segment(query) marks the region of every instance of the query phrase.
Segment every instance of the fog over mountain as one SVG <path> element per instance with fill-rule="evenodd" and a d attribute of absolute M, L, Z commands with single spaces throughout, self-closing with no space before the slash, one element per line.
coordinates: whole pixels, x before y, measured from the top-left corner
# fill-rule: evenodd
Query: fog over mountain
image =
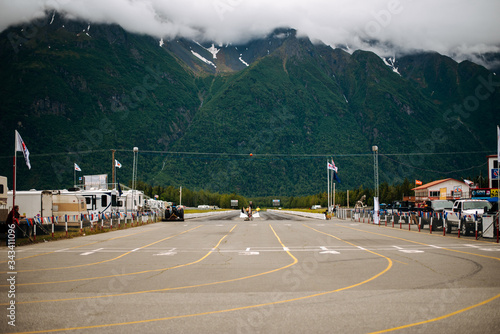
<path fill-rule="evenodd" d="M 244 43 L 252 39 L 261 38 L 278 27 L 295 28 L 299 34 L 335 47 L 341 46 L 349 50 L 361 49 L 374 51 L 382 56 L 393 56 L 418 51 L 435 51 L 458 60 L 469 59 L 485 64 L 480 55 L 500 52 L 500 20 L 496 17 L 500 11 L 500 2 L 495 0 L 437 0 L 275 0 L 271 1 L 259 0 L 110 0 L 0 0 L 0 32 L 13 25 L 24 24 L 55 11 L 69 18 L 79 19 L 92 23 L 116 23 L 131 32 L 146 34 L 159 38 L 170 39 L 182 37 L 205 41 L 213 41 L 219 44 L 234 43 Z"/>

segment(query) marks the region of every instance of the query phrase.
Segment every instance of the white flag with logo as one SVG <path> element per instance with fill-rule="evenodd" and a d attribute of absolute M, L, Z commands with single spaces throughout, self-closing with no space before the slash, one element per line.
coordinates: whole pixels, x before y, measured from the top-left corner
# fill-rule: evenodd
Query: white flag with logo
<path fill-rule="evenodd" d="M 27 165 L 30 170 L 31 168 L 31 167 L 29 159 L 29 151 L 26 146 L 20 135 L 17 130 L 15 130 L 16 136 L 16 145 L 15 150 L 16 152 L 19 151 L 23 152 L 24 157 Z"/>

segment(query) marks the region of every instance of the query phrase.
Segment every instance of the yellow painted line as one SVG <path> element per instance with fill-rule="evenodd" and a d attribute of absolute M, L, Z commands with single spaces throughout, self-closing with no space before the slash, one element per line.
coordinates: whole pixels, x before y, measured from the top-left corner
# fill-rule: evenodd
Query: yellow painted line
<path fill-rule="evenodd" d="M 256 308 L 293 302 L 322 296 L 346 290 L 363 285 L 381 276 L 391 269 L 392 265 L 391 259 L 375 252 L 366 250 L 369 252 L 384 258 L 388 261 L 388 265 L 384 270 L 369 278 L 361 282 L 345 287 L 333 290 L 315 294 L 284 300 L 278 301 L 245 306 L 228 309 L 191 314 L 174 316 L 160 318 L 150 319 L 119 323 L 77 327 L 56 329 L 45 330 L 25 332 L 21 332 L 16 334 L 28 334 L 39 333 L 56 332 L 87 329 L 102 328 L 109 328 L 119 326 L 150 323 L 155 322 L 170 320 L 193 317 L 225 313 Z M 333 237 L 339 240 L 355 246 L 355 245 L 339 238 L 321 231 L 315 230 L 316 231 Z M 286 249 L 277 234 L 274 230 L 271 225 L 269 225 L 282 246 Z M 293 264 L 297 263 L 297 259 L 288 251 L 287 252 L 294 260 Z"/>
<path fill-rule="evenodd" d="M 461 313 L 475 308 L 481 306 L 482 306 L 496 299 L 500 298 L 500 294 L 497 295 L 489 299 L 479 303 L 460 310 L 456 311 L 455 312 L 438 317 L 431 319 L 419 322 L 401 326 L 388 329 L 370 333 L 370 334 L 385 333 L 393 331 L 399 330 L 416 326 L 426 324 L 433 322 L 442 320 Z"/>
<path fill-rule="evenodd" d="M 98 241 L 82 245 L 69 248 L 68 249 L 68 250 L 73 249 L 75 249 L 91 245 L 98 243 L 114 240 L 127 237 L 149 232 L 150 231 L 141 231 L 143 232 L 134 233 L 122 236 L 112 238 Z M 34 255 L 21 258 L 16 258 L 16 261 L 27 259 L 40 256 L 46 255 L 53 254 L 58 252 L 58 249 L 57 251 L 53 251 Z M 0 264 L 3 263 L 7 263 L 7 261 L 1 261 Z M 5 273 L 7 272 L 3 272 L 1 273 Z"/>
<path fill-rule="evenodd" d="M 435 318 L 401 326 L 379 331 L 370 333 L 370 334 L 383 333 L 389 332 L 412 327 L 433 322 L 442 320 L 458 314 L 484 305 L 496 299 L 500 298 L 500 293 L 498 295 L 474 305 L 470 306 L 454 312 Z M 362 232 L 400 240 L 421 245 L 430 246 L 429 244 L 414 241 L 398 237 L 391 236 L 378 233 L 358 229 L 337 224 L 335 225 Z M 453 252 L 461 253 L 470 255 L 492 259 L 496 260 L 500 260 L 500 258 L 462 251 L 442 247 L 441 249 Z"/>
<path fill-rule="evenodd" d="M 227 280 L 208 283 L 199 284 L 195 285 L 160 289 L 139 291 L 125 293 L 104 295 L 85 297 L 61 299 L 20 302 L 17 302 L 17 304 L 27 304 L 51 302 L 71 301 L 76 300 L 91 299 L 113 297 L 142 294 L 146 293 L 163 292 L 168 291 L 202 287 L 226 283 L 234 282 L 251 278 L 253 278 L 273 273 L 280 271 L 295 265 L 299 261 L 287 250 L 288 255 L 295 261 L 291 263 L 282 267 L 260 273 L 242 277 Z M 190 263 L 170 268 L 165 268 L 156 270 L 154 271 L 172 269 L 181 267 L 197 263 L 213 252 L 211 251 L 201 259 Z M 270 227 L 277 238 L 281 245 L 285 248 L 285 247 L 271 225 Z M 218 247 L 222 241 L 227 235 L 222 238 L 214 248 Z M 236 224 L 228 233 L 228 234 L 232 232 L 236 226 Z M 1 305 L 9 305 L 7 304 L 0 304 Z"/>
<path fill-rule="evenodd" d="M 18 286 L 25 286 L 36 285 L 51 284 L 72 282 L 81 281 L 91 280 L 105 278 L 109 278 L 123 276 L 139 274 L 170 269 L 177 268 L 175 267 L 171 268 L 165 268 L 132 273 L 126 274 L 121 274 L 105 276 L 79 279 L 67 280 L 47 282 L 23 283 L 15 284 Z M 88 266 L 100 264 L 116 260 L 133 252 L 133 251 L 129 251 L 117 257 L 99 262 L 74 266 L 57 268 L 52 268 L 52 270 L 60 269 L 64 269 Z M 135 249 L 134 251 L 148 247 L 155 244 L 182 234 L 189 232 L 202 226 L 200 225 L 196 227 L 168 237 L 145 246 Z M 28 270 L 26 271 L 32 271 L 51 270 L 49 267 L 48 269 Z M 0 285 L 0 287 L 4 287 L 8 285 Z M 25 271 L 16 271 L 19 272 L 27 272 Z"/>

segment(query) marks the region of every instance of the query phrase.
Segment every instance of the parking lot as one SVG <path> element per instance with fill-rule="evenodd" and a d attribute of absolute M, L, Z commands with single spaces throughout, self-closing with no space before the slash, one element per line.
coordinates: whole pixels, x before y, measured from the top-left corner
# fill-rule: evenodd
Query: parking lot
<path fill-rule="evenodd" d="M 97 235 L 20 247 L 16 248 L 16 328 L 1 323 L 2 332 L 174 333 L 379 333 L 395 331 L 406 333 L 500 333 L 500 246 L 492 240 L 475 240 L 474 236 L 462 237 L 416 229 L 416 225 L 395 226 L 375 225 L 360 221 L 334 219 L 328 220 L 309 218 L 277 212 L 261 212 L 261 218 L 243 222 L 237 211 L 213 216 L 203 216 L 181 222 L 163 222 Z M 2 306 L 7 307 L 8 285 L 1 285 Z M 7 267 L 7 249 L 1 248 L 2 266 Z"/>

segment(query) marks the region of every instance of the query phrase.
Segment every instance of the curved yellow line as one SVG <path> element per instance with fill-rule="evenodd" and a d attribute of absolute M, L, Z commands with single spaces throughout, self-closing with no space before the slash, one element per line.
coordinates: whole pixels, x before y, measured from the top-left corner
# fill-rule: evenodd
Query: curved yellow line
<path fill-rule="evenodd" d="M 49 268 L 38 269 L 20 270 L 16 271 L 19 273 L 24 272 L 46 271 L 53 270 L 69 269 L 89 266 L 96 265 L 113 261 L 123 257 L 132 253 L 134 251 L 129 251 L 114 258 L 98 262 L 78 265 L 72 266 L 63 267 Z M 194 230 L 202 226 L 203 225 L 198 226 L 193 228 L 179 233 L 165 238 L 149 244 L 138 248 L 137 250 L 146 248 L 158 243 Z M 51 282 L 47 283 L 38 283 L 16 284 L 19 286 L 23 285 L 44 284 L 53 283 Z M 52 282 L 57 283 L 66 282 L 65 281 Z"/>
<path fill-rule="evenodd" d="M 113 240 L 123 238 L 140 234 L 148 232 L 149 231 L 141 231 L 143 232 L 139 232 L 126 235 L 103 240 L 101 240 L 86 244 L 73 247 L 67 249 L 75 249 L 95 244 L 99 243 Z M 52 254 L 53 254 L 59 251 L 50 251 L 52 252 L 41 253 L 43 254 L 38 254 L 21 258 L 16 258 L 16 261 L 18 261 L 35 257 Z M 7 263 L 7 261 L 1 261 L 0 264 L 3 263 Z M 4 272 L 2 273 L 6 273 L 8 272 Z"/>
<path fill-rule="evenodd" d="M 500 294 L 499 294 L 491 298 L 476 304 L 445 315 L 431 319 L 396 327 L 384 330 L 373 332 L 369 334 L 385 333 L 398 330 L 412 327 L 429 323 L 442 320 L 466 311 L 473 309 L 477 307 L 482 306 L 496 299 L 500 298 Z M 402 238 L 382 234 L 374 232 L 366 231 L 350 227 L 340 225 L 336 224 L 338 226 L 366 233 L 378 235 L 385 237 L 396 239 L 412 243 L 429 246 L 431 245 L 423 243 Z M 442 247 L 441 249 L 453 252 L 461 253 L 470 255 L 492 259 L 496 260 L 500 260 L 500 258 L 473 253 L 451 249 Z"/>
<path fill-rule="evenodd" d="M 139 291 L 125 293 L 104 295 L 84 297 L 49 300 L 45 300 L 21 302 L 17 302 L 17 304 L 27 304 L 51 302 L 69 301 L 78 300 L 102 298 L 115 297 L 148 293 L 161 292 L 194 288 L 202 287 L 220 284 L 233 282 L 257 277 L 280 271 L 295 265 L 298 261 L 288 250 L 287 252 L 291 258 L 292 257 L 294 261 L 291 263 L 282 267 L 263 272 L 256 274 L 226 280 L 187 286 L 160 289 Z M 197 263 L 213 252 L 211 251 L 201 259 L 187 264 L 175 266 L 170 268 L 162 269 L 161 270 L 173 269 Z M 272 227 L 271 228 L 275 235 L 282 246 L 285 247 L 281 241 Z M 214 248 L 218 247 L 222 241 L 227 235 L 225 235 Z M 236 225 L 227 233 L 229 234 L 236 226 Z M 7 304 L 0 304 L 2 306 Z"/>
<path fill-rule="evenodd" d="M 381 276 L 391 269 L 392 265 L 391 259 L 375 252 L 366 250 L 369 252 L 384 258 L 388 261 L 388 265 L 384 270 L 368 279 L 358 283 L 345 287 L 333 290 L 315 294 L 284 300 L 240 307 L 222 310 L 175 316 L 127 322 L 119 323 L 98 325 L 77 327 L 56 329 L 36 331 L 17 333 L 20 334 L 24 334 L 41 333 L 88 329 L 101 328 L 107 328 L 119 326 L 148 323 L 162 321 L 200 316 L 218 314 L 231 312 L 250 309 L 261 307 L 281 304 L 308 299 L 346 290 L 365 284 Z M 332 235 L 310 228 L 313 230 L 325 234 L 352 245 L 355 245 Z M 282 246 L 285 247 L 271 225 L 269 225 L 275 235 Z M 290 266 L 298 261 L 288 250 L 287 252 L 294 260 L 293 264 L 287 265 Z M 311 228 L 305 225 L 304 226 Z"/>

